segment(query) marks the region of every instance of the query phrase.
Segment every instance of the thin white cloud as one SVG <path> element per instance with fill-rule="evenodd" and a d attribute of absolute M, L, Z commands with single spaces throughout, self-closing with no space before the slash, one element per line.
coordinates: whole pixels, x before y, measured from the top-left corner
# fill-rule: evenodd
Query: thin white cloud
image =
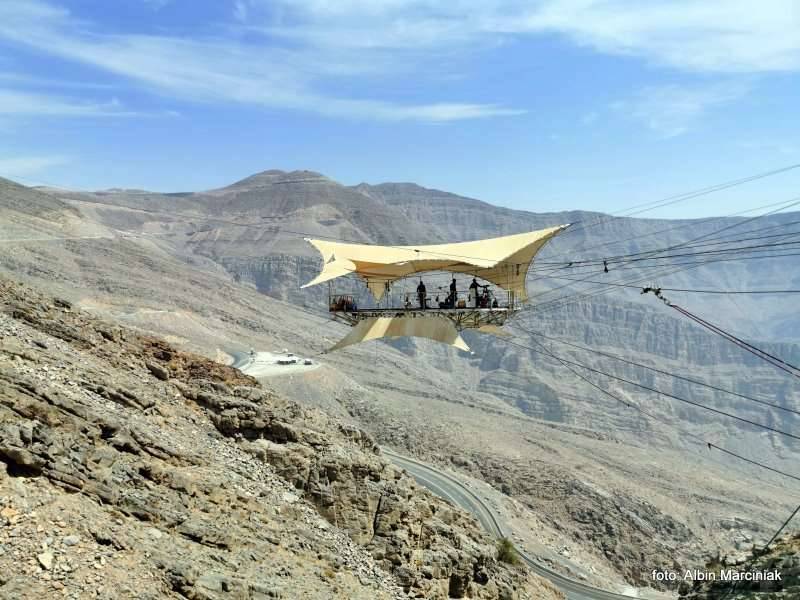
<path fill-rule="evenodd" d="M 712 109 L 739 99 L 749 91 L 748 86 L 741 84 L 721 83 L 691 86 L 674 84 L 646 87 L 640 90 L 630 99 L 612 104 L 613 108 L 639 121 L 663 138 L 672 138 L 687 132 L 703 115 Z"/>
<path fill-rule="evenodd" d="M 800 5 L 794 0 L 707 0 L 701 3 L 691 0 L 537 0 L 229 0 L 230 22 L 218 37 L 201 39 L 186 37 L 103 33 L 98 25 L 78 20 L 67 11 L 43 0 L 1 0 L 0 5 L 0 38 L 128 78 L 170 97 L 211 102 L 238 102 L 279 109 L 293 109 L 340 117 L 388 120 L 445 121 L 520 114 L 523 110 L 494 103 L 443 101 L 409 105 L 363 93 L 335 94 L 332 89 L 368 90 L 370 81 L 399 81 L 401 77 L 445 81 L 464 68 L 475 49 L 527 36 L 554 35 L 601 53 L 628 56 L 687 72 L 734 74 L 800 70 Z M 655 92 L 645 92 L 638 102 L 644 108 L 630 112 L 664 135 L 677 135 L 707 109 L 729 100 L 689 93 L 683 99 L 676 90 L 671 101 L 662 101 L 664 119 L 645 119 L 644 113 L 657 114 Z"/>
<path fill-rule="evenodd" d="M 447 121 L 519 114 L 523 111 L 490 104 L 446 102 L 413 105 L 404 105 L 384 100 L 337 97 L 317 90 L 317 85 L 330 78 L 360 75 L 374 67 L 367 61 L 352 56 L 323 57 L 317 52 L 282 48 L 266 45 L 254 46 L 227 39 L 210 39 L 196 40 L 165 36 L 86 33 L 92 29 L 86 25 L 79 28 L 69 13 L 37 0 L 8 0 L 0 5 L 0 37 L 32 48 L 84 63 L 143 83 L 166 94 L 194 100 L 250 103 L 268 107 L 297 109 L 326 115 L 387 120 Z"/>
<path fill-rule="evenodd" d="M 0 83 L 15 84 L 30 87 L 34 87 L 64 89 L 84 89 L 107 90 L 113 89 L 118 86 L 112 84 L 83 81 L 74 81 L 62 79 L 40 77 L 14 72 L 0 72 Z"/>
<path fill-rule="evenodd" d="M 793 71 L 800 68 L 800 5 L 794 0 L 706 0 L 702 3 L 691 0 L 671 0 L 640 2 L 620 0 L 555 0 L 541 4 L 541 9 L 529 17 L 522 28 L 542 29 L 566 35 L 580 44 L 592 47 L 602 52 L 640 56 L 652 61 L 684 70 L 711 72 L 750 72 Z"/>
<path fill-rule="evenodd" d="M 404 48 L 433 47 L 478 42 L 492 36 L 519 36 L 549 33 L 563 36 L 577 44 L 605 53 L 630 55 L 684 70 L 714 72 L 748 72 L 791 71 L 800 69 L 800 5 L 794 0 L 707 0 L 700 2 L 693 0 L 535 0 L 451 0 L 447 3 L 436 0 L 249 0 L 262 8 L 265 23 L 272 35 L 284 35 L 322 46 L 372 48 Z M 276 4 L 282 6 L 280 11 L 270 10 Z"/>
<path fill-rule="evenodd" d="M 25 176 L 42 172 L 56 166 L 60 166 L 69 163 L 70 159 L 64 156 L 17 156 L 15 157 L 0 157 L 0 176 L 13 177 Z"/>
<path fill-rule="evenodd" d="M 739 147 L 748 150 L 756 150 L 763 153 L 774 154 L 778 154 L 786 156 L 797 156 L 800 152 L 800 147 L 795 143 L 784 140 L 779 140 L 772 139 L 768 140 L 745 140 L 735 143 Z"/>
<path fill-rule="evenodd" d="M 170 112 L 151 113 L 128 110 L 115 98 L 105 102 L 90 103 L 57 96 L 19 91 L 0 88 L 0 116 L 27 116 L 54 117 L 58 116 L 73 117 L 130 117 L 153 116 L 174 116 L 178 113 Z"/>

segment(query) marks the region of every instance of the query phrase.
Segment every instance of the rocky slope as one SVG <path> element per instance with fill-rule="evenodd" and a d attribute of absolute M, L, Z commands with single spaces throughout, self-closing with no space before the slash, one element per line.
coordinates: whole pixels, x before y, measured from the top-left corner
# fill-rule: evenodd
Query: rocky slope
<path fill-rule="evenodd" d="M 645 581 L 652 565 L 693 564 L 720 548 L 725 553 L 744 537 L 762 541 L 772 523 L 784 518 L 794 494 L 773 479 L 706 450 L 618 405 L 540 356 L 483 336 L 471 336 L 474 357 L 430 343 L 365 344 L 320 358 L 321 368 L 303 377 L 278 377 L 269 384 L 304 406 L 318 406 L 372 435 L 380 443 L 481 478 L 512 494 L 536 525 L 530 538 L 558 552 L 565 547 L 598 572 L 596 583 Z M 296 231 L 370 241 L 353 210 L 345 217 L 328 206 L 343 199 L 359 208 L 360 196 L 330 180 L 306 182 L 292 174 L 271 173 L 243 185 L 245 192 L 228 189 L 199 194 L 164 195 L 118 191 L 91 195 L 55 193 L 68 207 L 79 210 L 85 226 L 106 228 L 102 238 L 5 245 L 0 256 L 0 271 L 65 296 L 107 318 L 168 337 L 173 343 L 214 356 L 215 349 L 264 349 L 316 354 L 344 334 L 344 328 L 319 315 L 313 297 L 297 296 L 292 287 L 310 278 L 318 261 Z M 564 310 L 519 315 L 523 325 L 573 341 L 798 407 L 798 387 L 670 315 L 666 308 L 634 290 L 572 305 Z M 404 184 L 395 192 L 360 189 L 408 215 L 403 229 L 429 241 L 413 210 L 448 237 L 489 235 L 592 215 L 539 215 L 503 209 Z M 611 390 L 719 443 L 793 472 L 797 452 L 783 440 L 625 386 L 604 382 Z M 574 351 L 575 360 L 759 419 L 763 416 L 749 403 L 705 392 L 590 354 Z M 630 247 L 644 250 L 646 243 L 677 242 L 711 231 L 711 223 L 698 222 L 651 240 L 648 235 L 675 223 L 621 219 L 584 231 L 586 243 L 645 234 Z M 770 280 L 771 269 L 755 275 L 744 269 L 706 272 L 709 287 Z M 272 446 L 268 450 L 292 482 L 307 477 L 302 452 L 291 451 L 284 460 Z M 751 328 L 776 316 L 775 307 L 767 300 L 767 310 L 751 312 L 745 304 L 736 325 Z M 18 204 L 38 205 L 43 195 L 17 185 L 12 194 Z M 280 198 L 282 214 L 278 236 L 274 221 L 262 222 Z M 794 428 L 794 417 L 776 412 L 766 417 L 787 428 Z M 232 267 L 228 261 L 245 261 L 250 271 Z M 255 290 L 293 300 L 285 304 Z M 245 194 L 242 203 L 227 202 L 235 194 Z M 722 527 L 724 522 L 737 522 L 735 530 Z M 661 520 L 674 525 L 669 529 L 658 528 Z M 776 351 L 795 352 L 788 344 Z M 527 344 L 525 334 L 511 326 Z"/>
<path fill-rule="evenodd" d="M 86 316 L 64 300 L 50 298 L 7 280 L 0 280 L 0 583 L 2 597 L 39 598 L 57 594 L 72 597 L 400 598 L 410 596 L 433 598 L 559 598 L 549 584 L 517 568 L 498 563 L 494 543 L 469 516 L 427 493 L 381 457 L 369 436 L 322 413 L 278 397 L 238 371 L 180 351 L 165 342 Z"/>
<path fill-rule="evenodd" d="M 692 600 L 718 600 L 724 598 L 728 600 L 792 600 L 800 597 L 800 535 L 780 537 L 765 553 L 759 550 L 733 561 L 713 561 L 700 570 L 702 577 L 693 577 L 682 585 L 681 599 Z M 723 581 L 722 571 L 733 573 L 758 573 L 767 574 L 766 579 L 751 581 Z M 781 577 L 770 580 L 768 574 L 776 573 Z M 709 573 L 717 577 L 713 580 L 705 574 Z"/>
<path fill-rule="evenodd" d="M 326 286 L 299 291 L 298 286 L 316 275 L 319 258 L 301 238 L 304 233 L 378 243 L 462 239 L 504 234 L 564 222 L 591 222 L 600 216 L 589 213 L 538 214 L 495 207 L 479 201 L 409 184 L 343 186 L 315 172 L 265 171 L 218 191 L 168 196 L 126 192 L 66 195 L 67 200 L 101 222 L 159 235 L 159 250 L 197 266 L 222 268 L 236 280 L 273 297 L 319 309 Z M 551 310 L 532 310 L 518 320 L 538 331 L 684 373 L 688 365 L 702 379 L 794 409 L 800 408 L 800 387 L 754 358 L 687 322 L 653 299 L 634 290 L 612 291 L 605 295 Z M 477 391 L 499 398 L 526 414 L 556 422 L 593 426 L 607 432 L 640 431 L 641 423 L 606 399 L 588 407 L 577 405 L 572 398 L 593 392 L 585 383 L 564 377 L 558 365 L 484 336 L 471 336 L 469 340 L 481 362 L 451 352 L 441 379 L 479 367 Z M 545 250 L 552 258 L 578 252 L 587 256 L 602 256 L 602 252 L 636 252 L 653 246 L 680 243 L 741 222 L 742 218 L 675 222 L 607 218 L 598 226 L 579 228 L 554 240 Z M 789 297 L 740 296 L 735 299 L 698 295 L 674 298 L 732 330 L 756 336 L 757 344 L 789 360 L 800 360 L 800 344 L 770 344 L 770 338 L 794 339 L 792 332 L 800 326 Z M 718 263 L 681 273 L 667 280 L 670 284 L 709 288 L 788 287 L 793 273 L 791 257 L 767 261 Z M 657 398 L 658 412 L 667 417 L 679 417 L 698 433 L 711 429 L 743 443 L 754 456 L 778 449 L 778 461 L 789 461 L 797 450 L 790 439 L 767 436 L 734 420 Z M 778 410 L 762 415 L 763 406 L 688 387 L 683 383 L 660 376 L 651 381 L 679 397 L 690 394 L 721 409 L 733 402 L 742 415 L 790 430 L 797 425 L 796 415 Z M 529 284 L 535 305 L 595 287 L 533 276 Z M 648 381 L 653 375 L 612 361 L 555 346 L 560 351 L 622 377 Z M 795 216 L 775 214 L 742 228 L 790 226 Z M 364 292 L 355 281 L 345 280 L 340 291 Z M 408 340 L 403 347 L 412 355 L 418 342 Z M 519 340 L 535 339 L 518 327 Z M 572 288 L 547 292 L 555 286 L 569 284 Z M 640 269 L 624 276 L 630 278 L 649 271 Z M 188 211 L 197 218 L 181 217 Z"/>
<path fill-rule="evenodd" d="M 679 244 L 726 228 L 726 235 L 745 237 L 747 231 L 765 227 L 787 227 L 797 223 L 797 213 L 775 214 L 747 224 L 744 217 L 678 221 L 620 218 L 582 211 L 539 213 L 510 209 L 409 183 L 344 186 L 316 172 L 269 170 L 218 190 L 177 194 L 131 193 L 123 190 L 88 193 L 50 192 L 72 203 L 94 220 L 114 227 L 157 234 L 173 233 L 169 239 L 182 254 L 211 258 L 237 278 L 274 297 L 297 302 L 320 303 L 326 290 L 314 288 L 298 292 L 299 285 L 313 278 L 318 267 L 319 255 L 301 238 L 317 236 L 371 243 L 394 244 L 433 243 L 474 239 L 521 232 L 564 223 L 580 224 L 552 241 L 541 255 L 542 260 L 594 259 Z M 800 341 L 800 325 L 795 318 L 791 298 L 778 296 L 769 298 L 694 296 L 690 299 L 697 309 L 721 317 L 743 335 Z M 786 287 L 789 282 L 800 282 L 792 267 L 796 258 L 784 257 L 767 260 L 719 262 L 656 278 L 661 285 L 731 289 L 746 284 L 752 287 Z M 535 296 L 566 284 L 568 288 L 538 297 L 539 303 L 598 286 L 578 285 L 560 277 L 581 278 L 601 273 L 579 268 L 559 273 L 540 273 L 531 278 L 529 288 Z M 648 276 L 668 269 L 626 268 L 608 278 Z M 612 291 L 607 298 L 649 303 L 634 292 Z"/>

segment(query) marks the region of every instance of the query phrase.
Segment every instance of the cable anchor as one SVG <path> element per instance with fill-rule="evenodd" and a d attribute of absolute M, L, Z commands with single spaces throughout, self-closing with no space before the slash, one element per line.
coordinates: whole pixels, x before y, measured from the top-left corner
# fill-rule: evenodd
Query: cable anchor
<path fill-rule="evenodd" d="M 651 293 L 663 302 L 668 306 L 672 306 L 671 302 L 662 294 L 662 289 L 659 287 L 652 286 L 648 286 L 643 288 L 640 294 L 644 294 Z"/>

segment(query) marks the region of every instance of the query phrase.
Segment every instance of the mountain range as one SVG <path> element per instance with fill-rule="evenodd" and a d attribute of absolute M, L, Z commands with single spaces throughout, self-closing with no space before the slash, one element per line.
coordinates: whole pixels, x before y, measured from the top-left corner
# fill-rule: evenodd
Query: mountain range
<path fill-rule="evenodd" d="M 327 287 L 298 289 L 318 272 L 320 258 L 303 237 L 322 237 L 378 244 L 442 243 L 504 235 L 565 223 L 574 225 L 546 247 L 529 279 L 530 304 L 508 325 L 518 347 L 493 337 L 466 333 L 473 355 L 419 340 L 369 344 L 321 357 L 323 367 L 306 376 L 271 378 L 269 385 L 292 399 L 359 425 L 384 444 L 490 483 L 538 530 L 526 533 L 540 555 L 572 548 L 562 567 L 602 581 L 616 580 L 640 587 L 655 585 L 645 577 L 654 564 L 691 564 L 718 550 L 728 552 L 766 536 L 790 505 L 791 490 L 777 477 L 707 448 L 701 439 L 760 462 L 791 470 L 800 448 L 793 439 L 584 370 L 583 376 L 623 400 L 614 400 L 537 350 L 542 339 L 528 331 L 587 347 L 588 352 L 547 340 L 544 347 L 567 359 L 784 431 L 796 430 L 800 391 L 789 377 L 688 321 L 636 286 L 724 290 L 796 288 L 800 282 L 795 257 L 709 262 L 670 275 L 677 258 L 654 267 L 617 261 L 613 257 L 667 248 L 724 234 L 735 240 L 785 230 L 798 220 L 798 213 L 780 212 L 749 221 L 754 214 L 688 221 L 634 218 L 579 211 L 539 213 L 509 209 L 408 183 L 344 186 L 316 172 L 270 170 L 217 190 L 165 194 L 136 190 L 85 192 L 25 187 L 0 179 L 0 272 L 57 294 L 104 318 L 159 335 L 184 348 L 217 358 L 249 347 L 319 354 L 345 332 L 325 314 Z M 669 292 L 670 299 L 787 360 L 800 363 L 800 320 L 790 296 L 730 296 Z M 612 359 L 608 354 L 738 392 L 733 396 Z M 629 406 L 640 406 L 661 420 L 655 422 Z M 344 289 L 364 293 L 358 282 L 346 281 Z M 741 396 L 753 396 L 779 406 L 755 404 Z M 589 260 L 592 266 L 569 269 L 565 264 Z M 599 263 L 610 258 L 608 274 Z"/>

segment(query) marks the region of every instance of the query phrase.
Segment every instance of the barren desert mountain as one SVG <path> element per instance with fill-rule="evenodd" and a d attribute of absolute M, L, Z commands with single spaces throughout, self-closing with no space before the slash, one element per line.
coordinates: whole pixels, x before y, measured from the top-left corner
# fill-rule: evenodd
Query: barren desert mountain
<path fill-rule="evenodd" d="M 240 372 L 74 310 L 70 303 L 4 280 L 0 282 L 0 380 L 0 592 L 4 598 L 43 598 L 57 595 L 166 598 L 371 598 L 446 597 L 556 599 L 562 597 L 548 582 L 496 560 L 494 540 L 469 517 L 423 489 L 380 456 L 374 442 L 365 432 L 279 397 Z"/>
<path fill-rule="evenodd" d="M 29 188 L 5 179 L 0 179 L 0 195 L 2 208 L 9 217 L 13 213 L 35 216 L 53 216 L 59 213 L 72 213 L 77 214 L 77 212 L 64 202 L 59 200 L 52 195 Z"/>
<path fill-rule="evenodd" d="M 793 494 L 785 482 L 707 448 L 680 431 L 651 420 L 604 395 L 545 356 L 480 334 L 468 336 L 473 356 L 420 340 L 368 344 L 317 358 L 322 366 L 306 375 L 269 378 L 269 388 L 305 409 L 322 409 L 329 417 L 364 431 L 376 442 L 493 486 L 498 503 L 528 541 L 532 553 L 608 589 L 659 586 L 648 577 L 653 567 L 700 566 L 715 552 L 733 556 L 766 539 L 791 508 Z M 3 244 L 0 266 L 3 275 L 64 298 L 106 320 L 169 340 L 179 350 L 215 357 L 251 348 L 318 355 L 346 333 L 344 326 L 331 323 L 325 309 L 326 289 L 298 290 L 318 271 L 320 256 L 301 238 L 308 236 L 392 244 L 466 240 L 518 232 L 566 222 L 595 223 L 553 240 L 542 260 L 624 254 L 674 245 L 741 223 L 742 233 L 757 227 L 780 227 L 797 220 L 797 213 L 769 215 L 749 224 L 744 217 L 680 221 L 616 218 L 581 212 L 539 214 L 496 207 L 479 201 L 409 184 L 343 186 L 312 171 L 266 171 L 222 189 L 181 194 L 39 191 L 8 183 L 2 201 L 1 231 L 27 217 L 15 207 L 58 207 L 51 226 L 57 232 L 63 213 L 99 236 L 26 243 L 14 228 L 16 244 Z M 590 352 L 546 341 L 549 349 L 592 367 L 788 431 L 798 429 L 796 415 L 615 361 L 591 349 L 699 379 L 796 410 L 800 408 L 800 391 L 790 378 L 690 323 L 652 297 L 624 287 L 585 298 L 576 292 L 588 287 L 532 273 L 528 283 L 533 308 L 522 312 L 508 328 L 522 345 L 535 347 L 530 330 L 587 347 Z M 593 375 L 598 384 L 687 432 L 790 472 L 798 457 L 795 441 L 709 411 Z M 675 294 L 673 298 L 776 354 L 800 362 L 800 326 L 793 304 L 785 298 L 713 298 Z M 655 281 L 688 288 L 751 289 L 794 286 L 790 257 L 764 261 L 711 263 Z M 664 269 L 601 272 L 576 277 L 644 279 Z M 268 452 L 261 459 L 280 470 L 281 456 Z"/>

